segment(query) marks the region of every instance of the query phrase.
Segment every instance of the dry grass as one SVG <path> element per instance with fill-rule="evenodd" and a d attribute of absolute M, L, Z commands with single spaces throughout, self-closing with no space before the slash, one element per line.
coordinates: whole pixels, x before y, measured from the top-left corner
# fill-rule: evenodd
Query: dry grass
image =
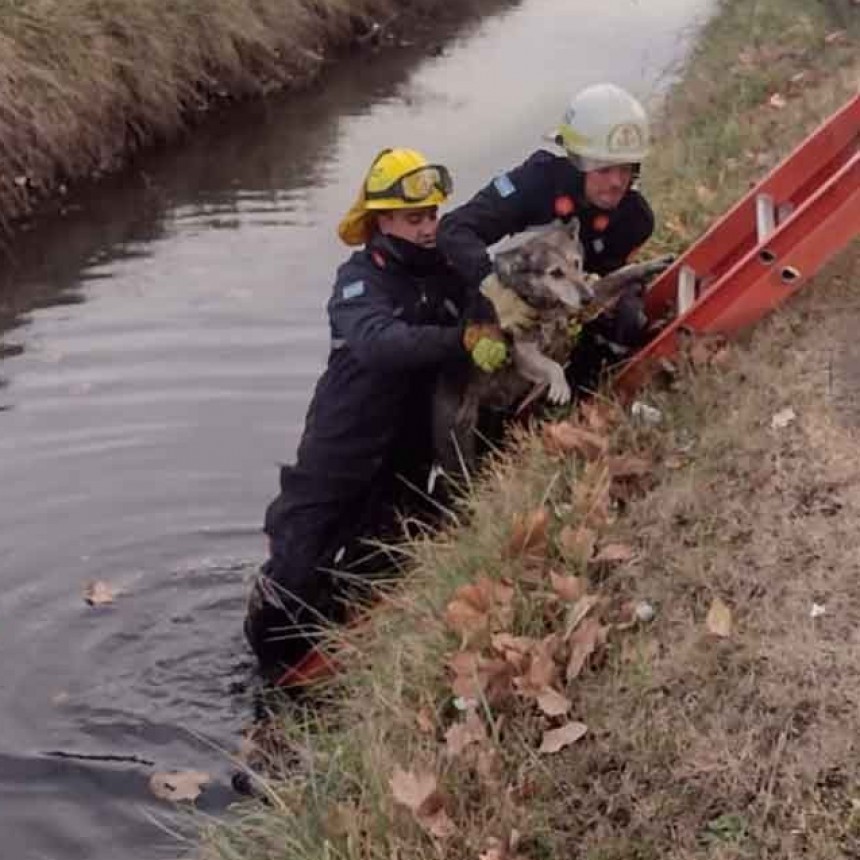
<path fill-rule="evenodd" d="M 860 247 L 850 248 L 792 304 L 712 363 L 690 362 L 669 387 L 646 392 L 665 414 L 660 426 L 638 424 L 607 407 L 598 435 L 609 447 L 586 443 L 579 454 L 552 454 L 541 433 L 523 435 L 492 466 L 458 513 L 467 523 L 443 537 L 409 546 L 410 577 L 364 630 L 345 635 L 351 670 L 315 704 L 286 712 L 277 729 L 280 779 L 265 783 L 269 806 L 251 802 L 207 834 L 204 852 L 212 858 L 343 858 L 349 860 L 444 857 L 453 860 L 727 860 L 731 858 L 855 858 L 860 856 L 860 587 L 856 578 L 860 553 L 860 456 L 852 430 L 839 423 L 854 413 L 860 367 L 844 349 L 847 309 L 859 320 Z M 711 28 L 672 98 L 663 123 L 676 131 L 647 171 L 652 196 L 667 223 L 675 212 L 691 235 L 736 196 L 765 168 L 745 150 L 777 158 L 856 89 L 855 35 L 826 44 L 834 10 L 781 0 L 730 0 Z M 529 655 L 514 674 L 531 675 L 541 643 L 560 660 L 569 659 L 570 643 L 560 641 L 577 612 L 554 593 L 551 571 L 580 576 L 601 602 L 591 610 L 608 634 L 568 682 L 550 660 L 552 685 L 572 701 L 567 716 L 549 716 L 498 667 L 475 700 L 483 737 L 458 753 L 451 750 L 450 729 L 463 723 L 463 683 L 455 684 L 450 662 L 463 652 L 499 658 L 488 634 L 503 630 L 531 639 Z M 493 603 L 464 641 L 453 633 L 452 599 L 483 574 L 513 590 Z M 598 532 L 598 547 L 613 543 L 634 548 L 633 559 L 617 562 L 583 561 L 566 531 L 587 526 Z M 439 788 L 411 809 L 395 800 L 390 780 L 400 768 L 415 777 L 432 775 Z M 539 753 L 543 732 L 569 719 L 587 723 L 587 736 L 556 754 Z M 639 479 L 607 479 L 605 470 L 617 456 L 637 456 L 648 463 Z M 706 619 L 717 598 L 731 612 L 731 633 L 715 636 Z M 738 163 L 727 166 L 710 143 L 732 125 Z M 526 539 L 517 516 L 545 510 L 547 525 L 535 520 L 530 552 L 511 551 Z M 651 623 L 627 624 L 630 606 L 645 600 L 657 610 Z M 717 75 L 746 49 L 757 52 L 757 63 L 736 73 Z M 804 34 L 804 50 L 774 58 L 792 44 L 794 27 Z M 772 426 L 772 416 L 790 406 L 796 417 L 781 429 Z M 670 227 L 659 242 L 676 246 L 684 237 Z M 767 104 L 773 90 L 787 94 L 785 108 Z M 453 835 L 436 840 L 441 818 Z M 594 429 L 594 414 L 576 419 Z"/>
<path fill-rule="evenodd" d="M 359 39 L 371 21 L 390 21 L 392 17 L 438 13 L 445 4 L 432 0 L 265 0 L 190 0 L 178 4 L 161 0 L 0 0 L 0 220 L 6 222 L 29 211 L 37 200 L 69 181 L 117 169 L 135 149 L 171 135 L 215 101 L 265 93 L 277 88 L 303 85 L 315 76 L 331 53 Z"/>

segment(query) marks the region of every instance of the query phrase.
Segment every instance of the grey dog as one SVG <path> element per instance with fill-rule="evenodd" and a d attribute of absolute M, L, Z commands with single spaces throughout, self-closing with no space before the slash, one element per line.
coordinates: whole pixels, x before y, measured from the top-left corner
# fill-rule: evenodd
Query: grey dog
<path fill-rule="evenodd" d="M 601 278 L 583 272 L 583 250 L 579 237 L 579 222 L 575 218 L 566 224 L 557 224 L 538 232 L 521 234 L 512 246 L 498 252 L 495 257 L 495 269 L 500 281 L 516 295 L 511 300 L 524 302 L 532 311 L 534 322 L 526 328 L 513 327 L 503 331 L 513 361 L 495 373 L 487 374 L 474 367 L 442 375 L 437 385 L 434 404 L 434 443 L 437 462 L 452 477 L 474 469 L 476 461 L 476 430 L 481 406 L 510 412 L 537 388 L 551 404 L 566 404 L 573 396 L 563 369 L 572 349 L 572 338 L 580 326 L 609 310 L 630 285 L 644 282 L 668 268 L 674 259 L 668 255 L 648 262 L 627 265 Z M 504 314 L 493 296 L 503 324 Z"/>

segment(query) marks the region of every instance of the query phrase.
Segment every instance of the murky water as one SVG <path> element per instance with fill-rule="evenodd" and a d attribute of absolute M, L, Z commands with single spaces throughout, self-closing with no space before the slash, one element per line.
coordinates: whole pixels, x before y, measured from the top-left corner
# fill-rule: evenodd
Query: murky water
<path fill-rule="evenodd" d="M 680 57 L 692 26 L 708 11 L 710 0 L 622 0 L 601 4 L 567 0 L 523 0 L 447 36 L 441 52 L 424 43 L 342 65 L 313 92 L 237 111 L 199 130 L 182 147 L 142 161 L 134 171 L 70 207 L 65 216 L 14 243 L 15 260 L 0 282 L 0 655 L 0 859 L 117 860 L 177 856 L 181 847 L 151 820 L 168 809 L 148 796 L 147 779 L 154 768 L 204 768 L 216 779 L 200 805 L 218 811 L 231 799 L 229 762 L 218 749 L 235 750 L 239 729 L 250 718 L 253 668 L 240 634 L 243 582 L 263 557 L 260 518 L 276 487 L 276 463 L 291 459 L 312 385 L 325 360 L 327 337 L 324 309 L 335 265 L 346 255 L 333 231 L 371 157 L 385 145 L 413 145 L 451 166 L 461 201 L 497 171 L 524 158 L 556 120 L 571 89 L 609 78 L 647 97 L 655 91 L 666 68 Z M 81 600 L 84 582 L 101 579 L 123 590 L 113 607 L 90 608 Z"/>

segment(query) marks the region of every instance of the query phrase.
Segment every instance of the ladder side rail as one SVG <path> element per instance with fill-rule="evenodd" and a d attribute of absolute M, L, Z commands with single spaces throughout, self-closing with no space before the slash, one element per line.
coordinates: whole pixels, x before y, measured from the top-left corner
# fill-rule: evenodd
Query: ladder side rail
<path fill-rule="evenodd" d="M 671 323 L 649 344 L 634 356 L 617 374 L 616 383 L 621 391 L 631 391 L 644 382 L 660 359 L 671 356 L 677 349 L 677 337 L 680 330 L 699 332 L 730 332 L 756 321 L 799 289 L 830 258 L 860 234 L 860 153 L 854 157 L 822 188 L 780 225 L 762 249 L 754 249 L 728 273 L 703 294 L 688 312 Z M 786 281 L 782 276 L 785 271 L 794 269 L 798 274 Z M 767 251 L 774 259 L 766 264 L 761 251 Z"/>
<path fill-rule="evenodd" d="M 822 124 L 794 149 L 791 153 L 702 235 L 661 277 L 654 281 L 646 297 L 646 313 L 653 319 L 664 314 L 674 301 L 678 276 L 683 266 L 689 266 L 700 275 L 714 275 L 718 278 L 758 243 L 755 233 L 755 198 L 761 194 L 770 194 L 779 205 L 789 200 L 796 209 L 831 175 L 840 169 L 856 150 L 860 120 L 860 93 Z"/>

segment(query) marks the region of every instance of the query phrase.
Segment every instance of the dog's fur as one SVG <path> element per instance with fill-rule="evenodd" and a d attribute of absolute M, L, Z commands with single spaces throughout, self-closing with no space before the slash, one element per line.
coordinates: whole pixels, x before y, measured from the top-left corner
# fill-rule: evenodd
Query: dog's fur
<path fill-rule="evenodd" d="M 572 349 L 571 327 L 590 321 L 609 309 L 630 285 L 643 282 L 666 269 L 673 260 L 669 256 L 646 263 L 628 265 L 600 279 L 583 272 L 583 250 L 579 238 L 579 222 L 573 218 L 568 224 L 558 224 L 534 234 L 522 234 L 514 247 L 499 252 L 495 258 L 495 268 L 500 280 L 537 313 L 535 323 L 526 330 L 508 330 L 505 334 L 513 360 L 511 364 L 491 375 L 471 366 L 461 374 L 443 374 L 437 386 L 434 408 L 434 437 L 437 461 L 448 474 L 458 474 L 475 465 L 475 431 L 481 406 L 507 411 L 514 409 L 536 386 L 547 389 L 547 399 L 552 403 L 567 403 L 572 396 L 563 368 Z"/>

